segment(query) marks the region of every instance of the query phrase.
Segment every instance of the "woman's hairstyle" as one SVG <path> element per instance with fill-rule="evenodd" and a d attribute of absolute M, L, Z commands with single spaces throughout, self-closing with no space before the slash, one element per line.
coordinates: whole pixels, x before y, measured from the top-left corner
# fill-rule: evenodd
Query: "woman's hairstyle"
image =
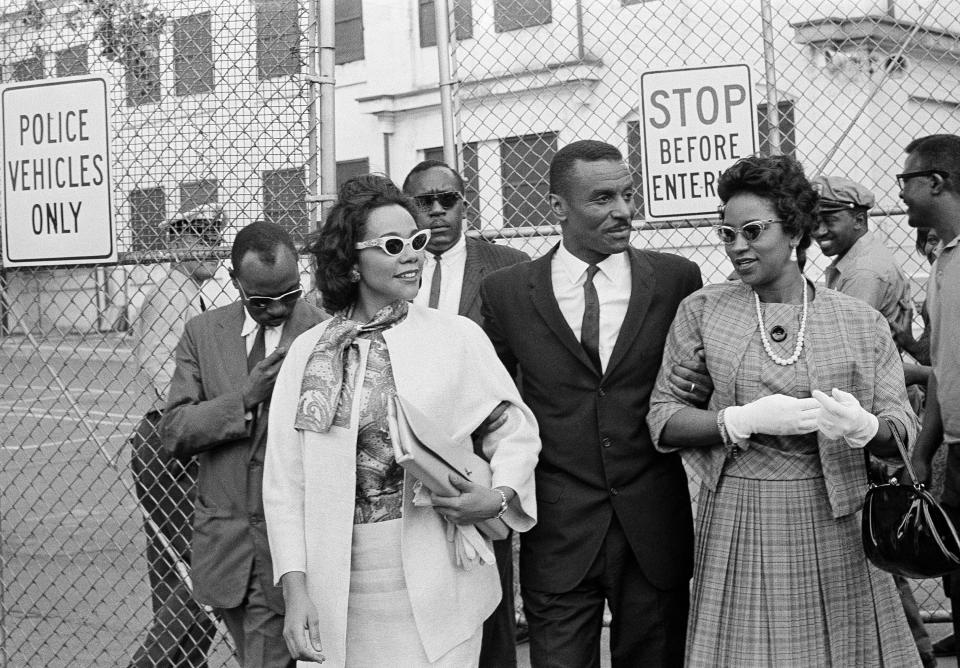
<path fill-rule="evenodd" d="M 771 156 L 752 156 L 741 159 L 722 174 L 718 183 L 718 194 L 725 205 L 735 194 L 747 192 L 770 201 L 773 205 L 785 231 L 788 235 L 801 234 L 797 249 L 798 264 L 802 272 L 806 259 L 806 249 L 810 246 L 812 233 L 817 224 L 819 196 L 806 177 L 800 163 L 787 155 Z"/>
<path fill-rule="evenodd" d="M 416 209 L 411 199 L 404 195 L 388 177 L 378 174 L 366 174 L 349 179 L 340 186 L 337 199 L 321 229 L 308 237 L 305 250 L 315 256 L 317 285 L 323 296 L 323 307 L 330 313 L 338 312 L 354 304 L 358 294 L 358 283 L 349 276 L 357 264 L 358 254 L 355 244 L 363 238 L 367 221 L 371 212 L 380 207 L 395 205 L 402 207 L 416 219 Z"/>

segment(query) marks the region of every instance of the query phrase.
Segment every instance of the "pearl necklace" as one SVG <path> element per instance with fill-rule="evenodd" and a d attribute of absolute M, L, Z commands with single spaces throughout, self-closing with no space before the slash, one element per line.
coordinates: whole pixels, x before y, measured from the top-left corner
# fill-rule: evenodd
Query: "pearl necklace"
<path fill-rule="evenodd" d="M 803 278 L 803 294 L 802 292 L 803 304 L 801 321 L 797 337 L 797 342 L 792 356 L 786 359 L 777 356 L 773 351 L 772 346 L 768 337 L 765 324 L 763 320 L 759 296 L 756 292 L 754 294 L 756 311 L 761 337 L 763 348 L 772 361 L 781 366 L 788 366 L 797 362 L 799 358 L 804 344 L 805 332 L 808 311 L 807 292 L 807 281 Z"/>

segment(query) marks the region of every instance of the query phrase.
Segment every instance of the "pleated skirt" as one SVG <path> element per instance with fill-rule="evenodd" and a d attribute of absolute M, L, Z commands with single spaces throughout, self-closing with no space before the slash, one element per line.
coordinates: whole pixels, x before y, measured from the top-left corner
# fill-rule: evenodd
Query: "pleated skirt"
<path fill-rule="evenodd" d="M 432 663 L 427 659 L 414 618 L 401 563 L 401 519 L 354 525 L 353 529 L 351 577 L 347 625 L 346 667 L 351 668 L 376 668 L 387 666 L 402 668 L 436 667 L 441 668 L 467 668 L 478 665 L 482 632 L 481 626 L 469 640 L 455 647 L 437 661 Z M 442 629 L 431 629 L 424 632 L 442 633 Z"/>
<path fill-rule="evenodd" d="M 702 488 L 698 508 L 696 556 L 686 654 L 687 666 L 716 668 L 721 667 L 895 667 L 920 666 L 920 661 L 891 575 L 869 565 L 861 547 L 859 513 L 837 519 L 832 516 L 823 477 L 795 480 L 761 480 L 724 475 L 715 493 Z"/>

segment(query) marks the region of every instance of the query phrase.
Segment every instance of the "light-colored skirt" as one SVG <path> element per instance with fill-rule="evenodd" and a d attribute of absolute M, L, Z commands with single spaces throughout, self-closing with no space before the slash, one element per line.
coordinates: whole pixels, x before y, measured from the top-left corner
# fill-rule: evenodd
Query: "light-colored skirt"
<path fill-rule="evenodd" d="M 348 605 L 346 663 L 347 668 L 370 668 L 390 665 L 399 668 L 437 667 L 442 668 L 466 668 L 478 666 L 482 633 L 482 626 L 466 641 L 455 647 L 433 664 L 427 659 L 414 618 L 403 573 L 401 558 L 401 519 L 387 521 L 354 525 L 353 530 L 350 592 Z M 442 629 L 431 629 L 426 632 L 442 632 Z"/>
<path fill-rule="evenodd" d="M 761 480 L 723 475 L 716 493 L 702 488 L 699 500 L 696 556 L 686 654 L 687 666 L 742 668 L 776 666 L 895 667 L 920 666 L 920 661 L 891 575 L 873 568 L 865 559 L 860 539 L 859 512 L 836 520 L 832 515 L 823 477 L 795 480 Z"/>

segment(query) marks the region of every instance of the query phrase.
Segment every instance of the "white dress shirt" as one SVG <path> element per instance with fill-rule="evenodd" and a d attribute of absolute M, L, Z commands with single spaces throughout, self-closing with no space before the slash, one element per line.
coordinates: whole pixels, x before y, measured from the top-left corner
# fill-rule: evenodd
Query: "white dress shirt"
<path fill-rule="evenodd" d="M 599 321 L 600 328 L 599 353 L 602 369 L 606 369 L 628 308 L 631 291 L 631 274 L 629 258 L 626 251 L 609 256 L 597 265 L 599 269 L 593 279 L 600 306 Z M 584 285 L 589 265 L 573 255 L 561 243 L 552 260 L 551 277 L 555 297 L 562 313 L 577 340 L 581 339 L 581 330 L 584 311 Z"/>
<path fill-rule="evenodd" d="M 248 357 L 253 347 L 259 327 L 258 323 L 252 318 L 244 306 L 244 320 L 241 332 L 241 336 L 245 339 L 246 352 Z M 277 347 L 281 338 L 283 329 L 283 322 L 275 327 L 267 327 L 265 331 L 264 338 L 265 349 L 264 356 L 269 356 Z"/>
<path fill-rule="evenodd" d="M 466 242 L 465 237 L 462 233 L 458 241 L 441 255 L 439 262 L 441 266 L 441 282 L 439 299 L 437 309 L 443 312 L 458 314 L 465 270 L 466 252 Z M 413 302 L 425 307 L 429 306 L 429 299 L 434 272 L 438 262 L 433 254 L 427 251 L 422 272 L 422 280 L 420 289 Z"/>

